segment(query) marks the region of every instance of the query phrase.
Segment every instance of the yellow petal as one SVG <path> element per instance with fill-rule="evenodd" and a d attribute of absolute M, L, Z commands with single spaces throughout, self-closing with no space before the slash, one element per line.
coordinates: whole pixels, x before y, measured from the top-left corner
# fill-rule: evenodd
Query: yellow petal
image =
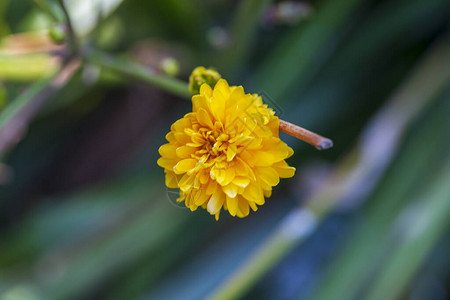
<path fill-rule="evenodd" d="M 205 141 L 205 138 L 199 133 L 192 133 L 194 134 L 190 134 L 190 138 L 191 138 L 192 142 L 191 144 L 195 146 L 193 147 L 198 147 L 204 145 Z M 187 143 L 188 146 L 191 146 L 190 143 Z"/>
<path fill-rule="evenodd" d="M 161 146 L 158 151 L 161 156 L 167 158 L 171 159 L 175 159 L 177 158 L 176 153 L 176 146 L 171 144 L 165 144 Z"/>
<path fill-rule="evenodd" d="M 271 167 L 258 167 L 256 168 L 255 169 L 255 173 L 258 178 L 266 183 L 271 186 L 276 186 L 279 182 L 279 177 L 277 172 Z"/>
<path fill-rule="evenodd" d="M 260 178 L 258 176 L 257 183 L 263 191 L 265 190 L 269 190 L 273 187 L 265 181 L 264 181 Z"/>
<path fill-rule="evenodd" d="M 183 146 L 179 146 L 181 147 L 177 147 L 175 151 L 177 157 L 180 158 L 190 158 L 192 154 L 193 154 L 199 149 L 195 147 Z"/>
<path fill-rule="evenodd" d="M 263 140 L 263 148 L 259 150 L 253 150 L 249 151 L 253 157 L 253 161 L 255 162 L 255 166 L 269 166 L 286 158 L 290 156 L 293 150 L 289 147 L 283 142 L 280 139 L 274 138 L 269 139 L 265 138 Z"/>
<path fill-rule="evenodd" d="M 192 192 L 189 196 L 189 197 L 186 198 L 185 203 L 188 208 L 192 211 L 195 211 L 198 207 L 199 206 L 194 203 L 195 192 L 193 195 Z"/>
<path fill-rule="evenodd" d="M 210 176 L 208 172 L 204 170 L 204 171 L 201 172 L 200 177 L 200 183 L 203 185 L 207 184 L 209 182 Z"/>
<path fill-rule="evenodd" d="M 286 158 L 287 158 L 291 157 L 294 153 L 293 149 L 286 145 L 286 146 L 288 150 L 288 154 Z"/>
<path fill-rule="evenodd" d="M 290 166 L 283 160 L 271 166 L 278 172 L 280 178 L 289 178 L 294 176 L 296 170 L 295 168 Z"/>
<path fill-rule="evenodd" d="M 185 200 L 185 194 L 181 191 L 180 190 L 180 195 L 176 200 L 177 202 L 181 202 Z"/>
<path fill-rule="evenodd" d="M 192 159 L 186 159 L 179 161 L 173 168 L 175 174 L 180 174 L 185 173 L 191 170 L 196 167 L 197 161 L 198 160 Z"/>
<path fill-rule="evenodd" d="M 209 114 L 205 109 L 201 108 L 200 108 L 197 113 L 197 119 L 200 124 L 207 127 L 212 128 L 214 127 L 213 122 L 210 115 Z"/>
<path fill-rule="evenodd" d="M 186 192 L 192 188 L 195 179 L 195 175 L 192 175 L 184 174 L 180 180 L 179 182 L 179 186 L 181 191 Z"/>
<path fill-rule="evenodd" d="M 188 207 L 191 211 L 195 211 L 198 207 L 199 206 L 195 204 L 195 200 L 200 191 L 196 190 L 192 191 L 191 191 L 186 195 L 185 202 L 186 207 Z"/>
<path fill-rule="evenodd" d="M 176 140 L 174 136 L 174 133 L 175 132 L 171 131 L 164 137 L 168 140 L 167 141 L 171 142 L 175 142 Z"/>
<path fill-rule="evenodd" d="M 250 183 L 250 179 L 246 177 L 235 177 L 232 182 L 234 184 L 240 187 L 245 188 Z"/>
<path fill-rule="evenodd" d="M 244 160 L 239 157 L 236 158 L 238 159 L 233 160 L 234 166 L 235 171 L 236 169 L 236 174 L 240 176 L 244 176 L 248 177 L 253 180 L 256 180 L 256 177 L 252 169 Z"/>
<path fill-rule="evenodd" d="M 236 196 L 238 192 L 238 187 L 232 183 L 230 183 L 227 185 L 222 187 L 222 189 L 228 197 L 232 198 L 236 197 Z"/>
<path fill-rule="evenodd" d="M 197 112 L 200 108 L 202 108 L 206 110 L 209 110 L 207 102 L 207 99 L 202 95 L 194 95 L 192 98 L 192 105 L 193 112 Z"/>
<path fill-rule="evenodd" d="M 270 166 L 275 162 L 273 154 L 269 152 L 265 151 L 254 150 L 250 152 L 252 158 L 247 160 L 249 162 L 253 162 L 254 165 L 259 166 Z"/>
<path fill-rule="evenodd" d="M 279 118 L 275 116 L 273 116 L 270 120 L 268 124 L 267 123 L 268 128 L 271 130 L 273 136 L 278 138 L 279 136 Z"/>
<path fill-rule="evenodd" d="M 211 180 L 211 182 L 210 180 L 206 189 L 206 193 L 207 195 L 211 195 L 215 192 L 217 187 L 217 183 L 216 182 Z"/>
<path fill-rule="evenodd" d="M 243 96 L 244 98 L 245 96 L 244 88 L 241 86 L 236 86 L 234 87 L 230 87 L 230 95 L 229 100 L 231 105 L 236 105 L 238 109 L 241 108 L 237 105 L 242 101 Z"/>
<path fill-rule="evenodd" d="M 225 115 L 226 103 L 229 96 L 229 89 L 228 85 L 225 80 L 221 79 L 222 80 L 219 80 L 214 89 L 213 94 L 210 105 L 211 109 L 211 113 L 214 115 L 217 120 L 223 123 L 225 120 Z"/>
<path fill-rule="evenodd" d="M 178 188 L 178 179 L 176 175 L 172 172 L 166 172 L 165 177 L 165 183 L 168 188 Z"/>
<path fill-rule="evenodd" d="M 246 200 L 240 197 L 238 199 L 238 211 L 239 209 L 238 217 L 242 218 L 248 216 L 249 212 L 249 202 Z"/>
<path fill-rule="evenodd" d="M 196 189 L 200 189 L 201 186 L 200 181 L 200 173 L 198 172 L 194 173 L 196 174 L 192 174 L 195 176 L 193 186 Z M 186 174 L 190 174 L 193 172 L 189 172 Z"/>
<path fill-rule="evenodd" d="M 229 97 L 230 95 L 230 88 L 228 82 L 224 79 L 220 79 L 216 84 L 214 88 L 213 95 L 214 97 L 214 92 L 216 91 L 220 91 L 224 96 Z"/>
<path fill-rule="evenodd" d="M 248 203 L 252 209 L 253 211 L 257 211 L 258 209 L 258 207 L 255 202 L 253 202 L 249 201 Z"/>
<path fill-rule="evenodd" d="M 225 200 L 225 194 L 219 189 L 217 189 L 214 194 L 213 194 L 209 200 L 207 207 L 207 209 L 210 214 L 214 214 L 214 215 L 218 213 L 222 207 Z"/>
<path fill-rule="evenodd" d="M 158 159 L 157 164 L 162 167 L 166 169 L 172 170 L 173 167 L 177 164 L 177 160 L 171 159 L 169 159 L 165 157 L 162 157 Z"/>
<path fill-rule="evenodd" d="M 183 132 L 175 132 L 174 135 L 175 140 L 182 145 L 184 145 L 190 142 L 191 142 L 191 137 L 186 134 Z"/>
<path fill-rule="evenodd" d="M 206 97 L 207 98 L 211 97 L 212 95 L 212 90 L 210 86 L 206 83 L 204 83 L 200 88 L 200 95 L 202 95 Z"/>
<path fill-rule="evenodd" d="M 194 198 L 194 203 L 199 206 L 203 205 L 208 199 L 209 201 L 210 196 L 205 193 L 207 192 L 203 189 L 201 189 L 196 195 L 195 200 Z"/>
<path fill-rule="evenodd" d="M 255 202 L 256 204 L 260 205 L 264 204 L 264 196 L 261 188 L 257 184 L 253 182 L 254 183 L 251 183 L 247 186 L 242 194 L 243 197 L 249 201 Z"/>
<path fill-rule="evenodd" d="M 222 169 L 218 168 L 213 168 L 212 172 L 214 177 L 219 184 L 223 186 L 229 184 L 234 179 L 235 175 L 235 170 L 232 168 L 226 168 Z"/>
<path fill-rule="evenodd" d="M 238 198 L 231 198 L 227 196 L 226 199 L 227 203 L 227 207 L 229 212 L 232 216 L 236 216 L 236 215 L 238 212 Z"/>
<path fill-rule="evenodd" d="M 230 144 L 228 147 L 227 152 L 227 161 L 229 161 L 233 160 L 233 159 L 237 153 L 237 148 L 234 144 Z"/>
<path fill-rule="evenodd" d="M 190 118 L 183 117 L 175 122 L 171 125 L 171 130 L 174 131 L 182 131 L 186 128 L 190 128 L 192 124 Z"/>

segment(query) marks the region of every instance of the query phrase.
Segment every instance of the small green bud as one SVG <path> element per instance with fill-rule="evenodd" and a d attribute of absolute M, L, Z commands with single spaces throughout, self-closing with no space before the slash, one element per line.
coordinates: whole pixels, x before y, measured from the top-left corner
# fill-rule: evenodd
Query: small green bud
<path fill-rule="evenodd" d="M 55 25 L 50 28 L 48 33 L 51 40 L 56 44 L 62 44 L 64 43 L 66 38 L 66 34 L 64 29 L 62 25 Z"/>
<path fill-rule="evenodd" d="M 170 57 L 162 60 L 160 66 L 161 71 L 165 73 L 167 75 L 173 77 L 177 76 L 179 73 L 180 68 L 179 64 L 177 60 L 171 57 Z"/>
<path fill-rule="evenodd" d="M 221 76 L 216 70 L 212 69 L 207 69 L 204 67 L 200 66 L 200 67 L 195 68 L 192 72 L 189 79 L 189 89 L 192 94 L 199 94 L 200 88 L 203 83 L 207 83 L 210 87 L 214 88 L 214 87 L 221 77 Z"/>

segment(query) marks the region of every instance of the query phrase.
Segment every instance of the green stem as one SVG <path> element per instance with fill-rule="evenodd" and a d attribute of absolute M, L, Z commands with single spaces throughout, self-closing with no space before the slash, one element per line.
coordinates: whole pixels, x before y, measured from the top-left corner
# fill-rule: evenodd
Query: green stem
<path fill-rule="evenodd" d="M 64 15 L 67 27 L 68 43 L 68 48 L 70 49 L 71 53 L 73 56 L 77 55 L 79 50 L 78 47 L 79 46 L 71 20 L 70 16 L 66 7 L 64 3 L 64 0 L 58 0 L 58 2 Z"/>
<path fill-rule="evenodd" d="M 189 99 L 192 97 L 189 91 L 187 83 L 178 79 L 156 74 L 139 64 L 132 61 L 111 56 L 105 53 L 98 51 L 91 51 L 86 56 L 87 61 L 123 75 L 129 76 L 159 88 L 163 90 L 178 96 Z"/>
<path fill-rule="evenodd" d="M 39 81 L 30 87 L 27 91 L 22 94 L 1 112 L 0 117 L 0 157 L 16 143 L 21 139 L 28 125 L 34 117 L 40 110 L 68 81 L 78 69 L 80 65 L 80 60 L 72 60 L 63 66 L 63 67 L 53 78 L 45 80 Z"/>

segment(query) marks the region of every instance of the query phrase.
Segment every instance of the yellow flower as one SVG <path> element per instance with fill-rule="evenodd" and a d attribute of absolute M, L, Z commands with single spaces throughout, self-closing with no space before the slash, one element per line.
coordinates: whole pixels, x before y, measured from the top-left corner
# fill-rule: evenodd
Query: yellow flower
<path fill-rule="evenodd" d="M 279 139 L 279 120 L 274 111 L 263 104 L 261 97 L 256 94 L 245 94 L 242 86 L 230 87 L 225 79 L 220 79 L 213 89 L 206 83 L 201 86 L 199 94 L 192 97 L 193 110 L 174 123 L 166 137 L 169 143 L 163 145 L 159 148 L 160 158 L 157 164 L 165 169 L 166 185 L 170 188 L 180 188 L 180 196 L 177 201 L 184 201 L 186 206 L 193 211 L 200 207 L 204 208 L 218 220 L 221 209 L 228 210 L 232 216 L 244 217 L 249 214 L 249 206 L 254 211 L 266 202 L 264 197 L 270 197 L 273 186 L 278 184 L 280 178 L 288 178 L 294 176 L 295 170 L 284 161 L 293 154 L 293 150 Z"/>

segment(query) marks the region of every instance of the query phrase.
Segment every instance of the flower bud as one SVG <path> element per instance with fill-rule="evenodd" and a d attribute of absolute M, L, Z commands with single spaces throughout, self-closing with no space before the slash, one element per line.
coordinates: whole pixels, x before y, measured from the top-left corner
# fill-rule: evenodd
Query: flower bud
<path fill-rule="evenodd" d="M 194 69 L 191 74 L 189 80 L 189 89 L 192 94 L 199 94 L 199 92 L 200 88 L 203 83 L 207 83 L 211 88 L 214 88 L 215 84 L 221 79 L 221 76 L 216 70 L 212 69 L 205 69 L 207 68 L 201 66 Z"/>
<path fill-rule="evenodd" d="M 169 57 L 167 58 L 166 58 L 161 61 L 160 68 L 163 73 L 169 76 L 174 77 L 178 75 L 179 73 L 180 67 L 178 62 L 175 58 Z"/>
<path fill-rule="evenodd" d="M 62 44 L 64 43 L 66 38 L 66 34 L 64 29 L 63 26 L 59 25 L 55 25 L 50 28 L 48 33 L 51 40 L 56 44 Z"/>

